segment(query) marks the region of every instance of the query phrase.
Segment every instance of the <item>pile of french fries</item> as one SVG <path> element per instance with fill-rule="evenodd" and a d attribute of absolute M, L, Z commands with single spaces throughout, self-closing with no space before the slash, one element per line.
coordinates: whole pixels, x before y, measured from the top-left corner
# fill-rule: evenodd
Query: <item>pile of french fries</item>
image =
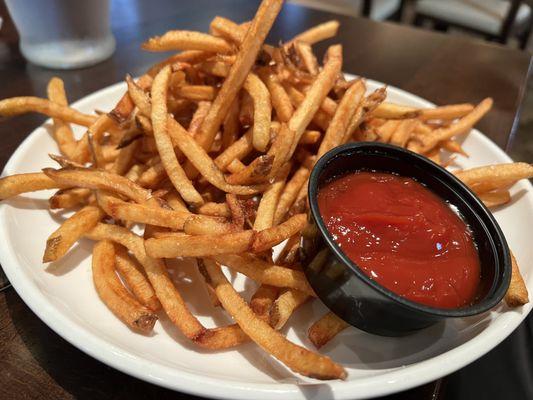
<path fill-rule="evenodd" d="M 314 27 L 276 48 L 263 43 L 281 8 L 282 0 L 263 0 L 253 20 L 239 24 L 218 16 L 212 21 L 209 34 L 177 30 L 150 39 L 142 45 L 145 50 L 179 52 L 156 64 L 137 80 L 126 76 L 127 90 L 111 112 L 88 115 L 69 107 L 62 81 L 54 77 L 48 85 L 48 98 L 22 97 L 0 100 L 0 116 L 12 116 L 33 111 L 53 118 L 53 134 L 61 155 L 51 155 L 60 168 L 0 178 L 0 200 L 35 190 L 58 189 L 49 200 L 50 209 L 76 210 L 47 240 L 43 262 L 52 262 L 61 259 L 78 240 L 87 238 L 97 241 L 93 249 L 92 268 L 95 289 L 108 308 L 135 332 L 148 333 L 153 329 L 158 313 L 166 313 L 179 330 L 196 345 L 212 350 L 229 349 L 252 340 L 296 373 L 319 379 L 345 379 L 345 369 L 327 357 L 290 342 L 279 332 L 300 305 L 316 297 L 300 267 L 298 250 L 300 234 L 306 223 L 308 174 L 318 158 L 334 147 L 352 141 L 379 141 L 406 147 L 444 165 L 443 153 L 465 154 L 456 138 L 467 133 L 491 109 L 492 99 L 486 99 L 477 105 L 459 104 L 427 109 L 416 109 L 386 102 L 386 87 L 367 94 L 364 78 L 347 81 L 342 75 L 342 46 L 330 46 L 321 65 L 312 51 L 314 43 L 335 36 L 339 25 L 335 20 Z M 206 329 L 190 311 L 167 273 L 165 258 L 194 258 L 205 281 L 206 292 L 215 307 L 221 307 L 236 321 L 232 325 Z M 456 175 L 471 187 L 489 207 L 499 206 L 510 201 L 509 187 L 519 180 L 533 177 L 533 167 L 523 162 L 458 171 Z M 318 319 L 309 329 L 309 339 L 319 348 L 348 325 L 330 313 Z M 242 298 L 222 273 L 221 264 L 256 281 L 260 285 L 250 301 Z M 511 307 L 527 303 L 528 293 L 515 261 L 512 282 L 506 300 Z M 86 133 L 76 141 L 70 124 L 87 127 Z M 278 257 L 273 261 L 272 247 L 286 242 Z M 143 237 L 133 233 L 134 224 L 145 228 Z"/>

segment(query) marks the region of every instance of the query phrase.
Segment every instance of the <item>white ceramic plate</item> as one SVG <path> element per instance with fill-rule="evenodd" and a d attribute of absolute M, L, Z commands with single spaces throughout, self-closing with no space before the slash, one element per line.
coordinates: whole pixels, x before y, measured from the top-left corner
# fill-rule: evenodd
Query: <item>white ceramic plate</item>
<path fill-rule="evenodd" d="M 92 282 L 90 263 L 91 242 L 83 240 L 61 261 L 47 267 L 41 263 L 46 238 L 65 216 L 47 211 L 49 191 L 25 195 L 0 204 L 0 262 L 13 286 L 29 307 L 50 327 L 75 346 L 105 363 L 126 373 L 161 386 L 206 397 L 234 399 L 306 399 L 315 398 L 356 399 L 388 394 L 420 385 L 448 374 L 475 360 L 493 348 L 514 330 L 531 309 L 531 303 L 523 308 L 509 311 L 503 304 L 489 313 L 472 318 L 447 321 L 404 338 L 388 338 L 371 335 L 353 328 L 347 329 L 321 350 L 346 367 L 348 374 L 346 381 L 321 382 L 296 376 L 253 344 L 244 345 L 237 349 L 223 352 L 207 352 L 195 347 L 164 317 L 156 324 L 153 335 L 145 336 L 134 333 L 116 319 L 98 298 Z M 533 189 L 529 182 L 521 182 L 513 188 L 513 203 L 494 213 L 521 265 L 529 288 L 533 293 L 533 272 L 528 261 L 533 259 L 533 248 L 528 231 L 533 223 Z M 44 166 L 55 166 L 46 155 L 58 151 L 45 126 L 39 127 L 23 142 L 7 164 L 3 175 L 41 170 Z M 195 285 L 197 272 L 191 264 L 172 265 L 172 276 L 193 311 L 207 327 L 231 322 L 222 311 L 211 309 L 202 287 Z M 512 161 L 497 146 L 479 132 L 474 130 L 466 140 L 463 147 L 472 157 L 458 159 L 459 166 L 468 167 Z M 316 301 L 305 306 L 294 315 L 285 330 L 289 339 L 312 348 L 305 335 L 310 323 L 327 310 Z M 85 112 L 110 109 L 124 91 L 124 84 L 117 84 L 97 92 L 75 103 L 75 107 Z M 413 95 L 389 86 L 389 101 L 423 107 L 433 105 Z M 236 287 L 247 295 L 254 291 L 254 284 L 239 276 L 233 278 Z M 382 85 L 369 80 L 368 85 L 371 90 Z"/>

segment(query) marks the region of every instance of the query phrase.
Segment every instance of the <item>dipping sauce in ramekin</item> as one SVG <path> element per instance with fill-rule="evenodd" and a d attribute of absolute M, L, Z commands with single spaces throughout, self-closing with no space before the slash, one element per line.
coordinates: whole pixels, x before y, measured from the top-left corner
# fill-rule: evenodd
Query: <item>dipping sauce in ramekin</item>
<path fill-rule="evenodd" d="M 388 289 L 405 298 L 424 305 L 440 308 L 459 308 L 470 304 L 475 300 L 480 280 L 480 262 L 477 249 L 468 226 L 450 205 L 420 183 L 411 178 L 389 173 L 368 171 L 355 171 L 334 179 L 320 188 L 317 199 L 320 213 L 329 232 L 345 254 L 364 271 L 366 275 Z"/>

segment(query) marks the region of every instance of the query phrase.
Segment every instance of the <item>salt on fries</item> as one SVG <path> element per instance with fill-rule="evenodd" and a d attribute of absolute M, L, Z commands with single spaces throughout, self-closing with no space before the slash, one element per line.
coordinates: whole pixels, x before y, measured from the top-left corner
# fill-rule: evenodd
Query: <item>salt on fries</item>
<path fill-rule="evenodd" d="M 316 160 L 328 150 L 350 141 L 371 140 L 394 144 L 418 152 L 445 166 L 444 151 L 466 155 L 456 137 L 465 134 L 491 109 L 492 99 L 485 99 L 477 105 L 461 104 L 421 109 L 386 102 L 386 87 L 366 95 L 365 79 L 346 81 L 342 75 L 342 46 L 330 45 L 321 66 L 313 53 L 312 44 L 335 36 L 340 24 L 333 20 L 310 29 L 276 48 L 263 43 L 282 6 L 282 0 L 263 0 L 253 20 L 240 24 L 218 16 L 211 23 L 210 34 L 176 30 L 148 40 L 142 47 L 150 51 L 184 50 L 153 66 L 137 80 L 126 76 L 127 91 L 109 114 L 88 115 L 69 107 L 61 79 L 53 77 L 48 87 L 48 98 L 18 97 L 0 101 L 0 116 L 8 117 L 34 111 L 53 117 L 53 135 L 61 155 L 52 157 L 61 167 L 40 172 L 7 176 L 0 179 L 0 200 L 36 190 L 59 189 L 49 200 L 50 209 L 77 210 L 47 240 L 43 261 L 59 261 L 82 236 L 96 241 L 93 252 L 93 277 L 97 293 L 110 310 L 134 331 L 151 332 L 159 312 L 164 312 L 182 333 L 198 346 L 210 349 L 227 349 L 251 340 L 297 373 L 320 379 L 343 379 L 347 373 L 335 361 L 289 342 L 279 331 L 301 304 L 316 298 L 299 265 L 298 248 L 301 232 L 306 223 L 308 177 Z M 165 258 L 184 257 L 195 258 L 212 305 L 223 307 L 236 323 L 208 330 L 193 315 L 167 273 Z M 472 188 L 489 207 L 501 206 L 511 200 L 509 189 L 518 180 L 533 177 L 533 167 L 522 162 L 457 171 L 455 175 Z M 311 325 L 308 336 L 318 349 L 348 325 L 330 312 Z M 221 271 L 221 264 L 261 284 L 248 303 L 237 293 Z M 513 256 L 512 281 L 505 300 L 510 307 L 527 303 L 528 293 Z M 87 133 L 76 142 L 69 124 L 85 126 Z M 288 240 L 276 261 L 272 257 L 272 247 Z M 135 224 L 145 225 L 144 238 L 129 229 Z"/>

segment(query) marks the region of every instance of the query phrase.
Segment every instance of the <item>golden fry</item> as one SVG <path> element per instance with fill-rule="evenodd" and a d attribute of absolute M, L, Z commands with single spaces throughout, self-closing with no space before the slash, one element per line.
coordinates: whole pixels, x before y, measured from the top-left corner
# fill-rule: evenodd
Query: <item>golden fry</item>
<path fill-rule="evenodd" d="M 41 172 L 34 173 L 16 174 L 0 178 L 0 201 L 23 193 L 49 189 L 68 187 L 69 185 L 61 184 L 50 178 L 45 174 Z"/>
<path fill-rule="evenodd" d="M 316 321 L 310 328 L 308 332 L 308 336 L 310 341 L 314 344 L 317 349 L 319 349 L 328 342 L 340 332 L 350 326 L 344 321 L 331 312 L 329 312 Z"/>
<path fill-rule="evenodd" d="M 219 38 L 203 33 L 191 31 L 179 30 L 167 31 L 164 35 L 152 37 L 141 46 L 144 50 L 160 52 L 158 51 L 187 50 L 199 50 L 217 53 L 230 53 L 233 51 L 233 47 L 223 39 Z"/>
<path fill-rule="evenodd" d="M 252 134 L 252 142 L 255 149 L 262 152 L 266 151 L 268 145 L 270 141 L 270 128 L 272 108 L 269 91 L 265 85 L 257 75 L 250 73 L 244 83 L 244 88 L 250 95 L 253 101 L 254 112 Z"/>
<path fill-rule="evenodd" d="M 510 285 L 505 296 L 505 301 L 509 307 L 517 307 L 529 303 L 528 291 L 523 278 L 520 271 L 517 261 L 515 257 L 511 251 L 512 269 L 511 280 Z"/>
<path fill-rule="evenodd" d="M 314 27 L 301 33 L 293 38 L 290 42 L 295 42 L 299 41 L 311 44 L 330 38 L 336 35 L 339 27 L 339 22 L 335 20 L 330 21 L 317 25 Z"/>
<path fill-rule="evenodd" d="M 269 249 L 287 239 L 297 233 L 298 233 L 305 227 L 307 220 L 306 214 L 297 214 L 292 217 L 283 223 L 274 227 L 258 232 L 253 239 L 252 247 L 252 251 L 256 253 Z"/>
<path fill-rule="evenodd" d="M 283 292 L 275 301 L 270 310 L 270 323 L 273 328 L 277 330 L 281 329 L 286 323 L 295 310 L 309 299 L 310 292 L 305 292 L 294 289 L 290 289 Z"/>

